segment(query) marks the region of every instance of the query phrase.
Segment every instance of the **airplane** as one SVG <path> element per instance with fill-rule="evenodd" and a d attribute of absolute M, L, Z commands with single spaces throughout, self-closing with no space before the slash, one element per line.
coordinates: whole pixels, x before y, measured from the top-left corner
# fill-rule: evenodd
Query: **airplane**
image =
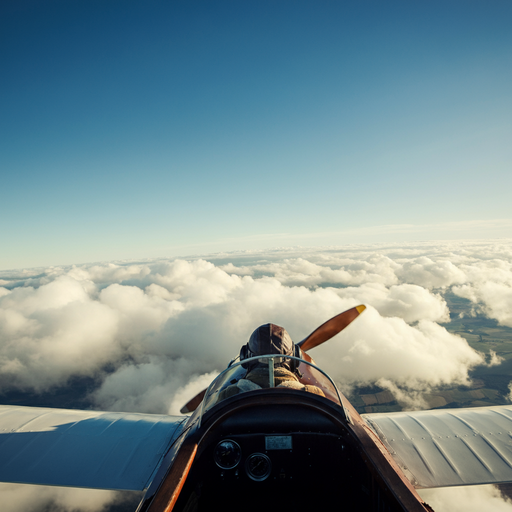
<path fill-rule="evenodd" d="M 181 416 L 90 411 L 10 406 L 0 406 L 0 481 L 7 482 L 117 490 L 145 491 L 136 512 L 199 512 L 219 505 L 224 510 L 303 510 L 314 507 L 375 512 L 432 512 L 432 508 L 421 498 L 415 489 L 512 482 L 512 406 L 437 410 L 360 415 L 325 372 L 319 368 L 307 352 L 338 334 L 364 311 L 365 305 L 360 305 L 343 312 L 327 321 L 287 352 L 254 353 L 248 345 L 208 387 L 184 405 Z M 259 379 L 250 379 L 255 367 Z"/>

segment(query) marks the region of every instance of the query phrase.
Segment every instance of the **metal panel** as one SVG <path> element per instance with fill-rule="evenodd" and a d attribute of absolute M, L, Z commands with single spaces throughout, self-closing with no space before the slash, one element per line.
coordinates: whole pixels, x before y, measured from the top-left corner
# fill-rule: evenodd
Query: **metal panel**
<path fill-rule="evenodd" d="M 182 430 L 186 417 L 158 415 L 54 409 L 8 406 L 0 406 L 0 481 L 8 482 L 121 490 L 143 490 L 148 486 L 166 451 Z"/>
<path fill-rule="evenodd" d="M 422 488 L 475 484 L 512 482 L 512 405 L 491 407 L 462 409 L 448 409 L 380 414 L 367 414 L 361 415 L 378 435 L 395 460 L 415 487 Z"/>

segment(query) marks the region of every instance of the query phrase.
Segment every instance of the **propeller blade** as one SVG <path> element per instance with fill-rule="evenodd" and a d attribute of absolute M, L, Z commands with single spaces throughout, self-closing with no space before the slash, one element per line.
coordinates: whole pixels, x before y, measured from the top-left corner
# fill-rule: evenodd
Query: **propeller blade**
<path fill-rule="evenodd" d="M 180 411 L 183 414 L 195 411 L 198 406 L 199 406 L 203 399 L 207 389 L 204 389 L 182 407 Z"/>
<path fill-rule="evenodd" d="M 359 305 L 344 312 L 330 319 L 319 327 L 303 340 L 297 344 L 303 352 L 305 352 L 327 341 L 340 332 L 346 327 L 367 308 L 363 305 Z M 193 412 L 199 406 L 203 399 L 207 389 L 204 389 L 182 407 L 180 411 L 183 414 Z"/>
<path fill-rule="evenodd" d="M 359 305 L 344 312 L 330 319 L 319 327 L 303 340 L 297 344 L 301 349 L 305 352 L 327 341 L 340 332 L 345 328 L 367 308 L 363 305 Z"/>

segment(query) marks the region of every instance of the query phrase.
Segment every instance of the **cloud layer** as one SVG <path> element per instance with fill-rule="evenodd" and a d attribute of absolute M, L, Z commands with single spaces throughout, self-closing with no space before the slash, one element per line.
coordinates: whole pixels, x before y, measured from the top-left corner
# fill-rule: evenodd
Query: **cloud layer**
<path fill-rule="evenodd" d="M 459 487 L 420 490 L 419 492 L 422 498 L 437 512 L 480 512 L 484 510 L 491 512 L 512 512 L 512 501 L 507 497 L 502 495 L 497 487 L 490 485 L 479 486 Z"/>
<path fill-rule="evenodd" d="M 101 490 L 83 489 L 76 489 L 30 485 L 20 485 L 4 483 L 0 483 L 0 491 L 2 498 L 2 512 L 39 512 L 43 511 L 62 512 L 106 512 L 115 504 L 119 511 L 124 504 L 124 510 L 134 510 L 141 498 L 140 493 L 125 493 Z"/>
<path fill-rule="evenodd" d="M 483 356 L 470 348 L 464 339 L 452 334 L 439 324 L 449 321 L 449 310 L 443 294 L 449 291 L 467 299 L 481 313 L 505 325 L 512 325 L 512 243 L 445 243 L 350 247 L 339 249 L 296 249 L 217 255 L 202 259 L 149 261 L 140 263 L 108 263 L 5 273 L 0 280 L 0 382 L 2 391 L 14 389 L 42 392 L 64 385 L 73 377 L 92 376 L 98 384 L 90 398 L 96 408 L 149 412 L 178 412 L 182 400 L 197 391 L 234 356 L 256 326 L 270 321 L 285 326 L 297 342 L 327 319 L 359 303 L 368 304 L 368 310 L 343 333 L 314 351 L 313 357 L 345 389 L 360 383 L 376 383 L 390 390 L 408 407 L 422 406 L 420 394 L 438 385 L 467 383 L 469 369 L 485 362 Z"/>

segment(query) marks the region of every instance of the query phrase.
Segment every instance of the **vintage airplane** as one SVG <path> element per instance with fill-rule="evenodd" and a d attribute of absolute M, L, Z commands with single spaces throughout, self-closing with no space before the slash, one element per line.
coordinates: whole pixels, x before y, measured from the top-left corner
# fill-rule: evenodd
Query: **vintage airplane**
<path fill-rule="evenodd" d="M 176 416 L 0 406 L 0 481 L 104 489 L 146 491 L 137 512 L 189 512 L 209 510 L 217 504 L 224 510 L 303 510 L 314 507 L 364 511 L 432 511 L 414 489 L 512 481 L 512 406 L 359 415 L 325 372 L 318 368 L 306 352 L 333 337 L 353 321 L 366 307 L 357 306 L 330 319 L 293 348 L 293 355 L 242 353 L 241 361 L 233 362 L 205 390 L 187 404 L 181 412 L 193 412 L 192 416 Z M 282 378 L 284 366 L 293 370 L 294 379 Z M 258 382 L 249 378 L 254 364 L 259 368 Z"/>

